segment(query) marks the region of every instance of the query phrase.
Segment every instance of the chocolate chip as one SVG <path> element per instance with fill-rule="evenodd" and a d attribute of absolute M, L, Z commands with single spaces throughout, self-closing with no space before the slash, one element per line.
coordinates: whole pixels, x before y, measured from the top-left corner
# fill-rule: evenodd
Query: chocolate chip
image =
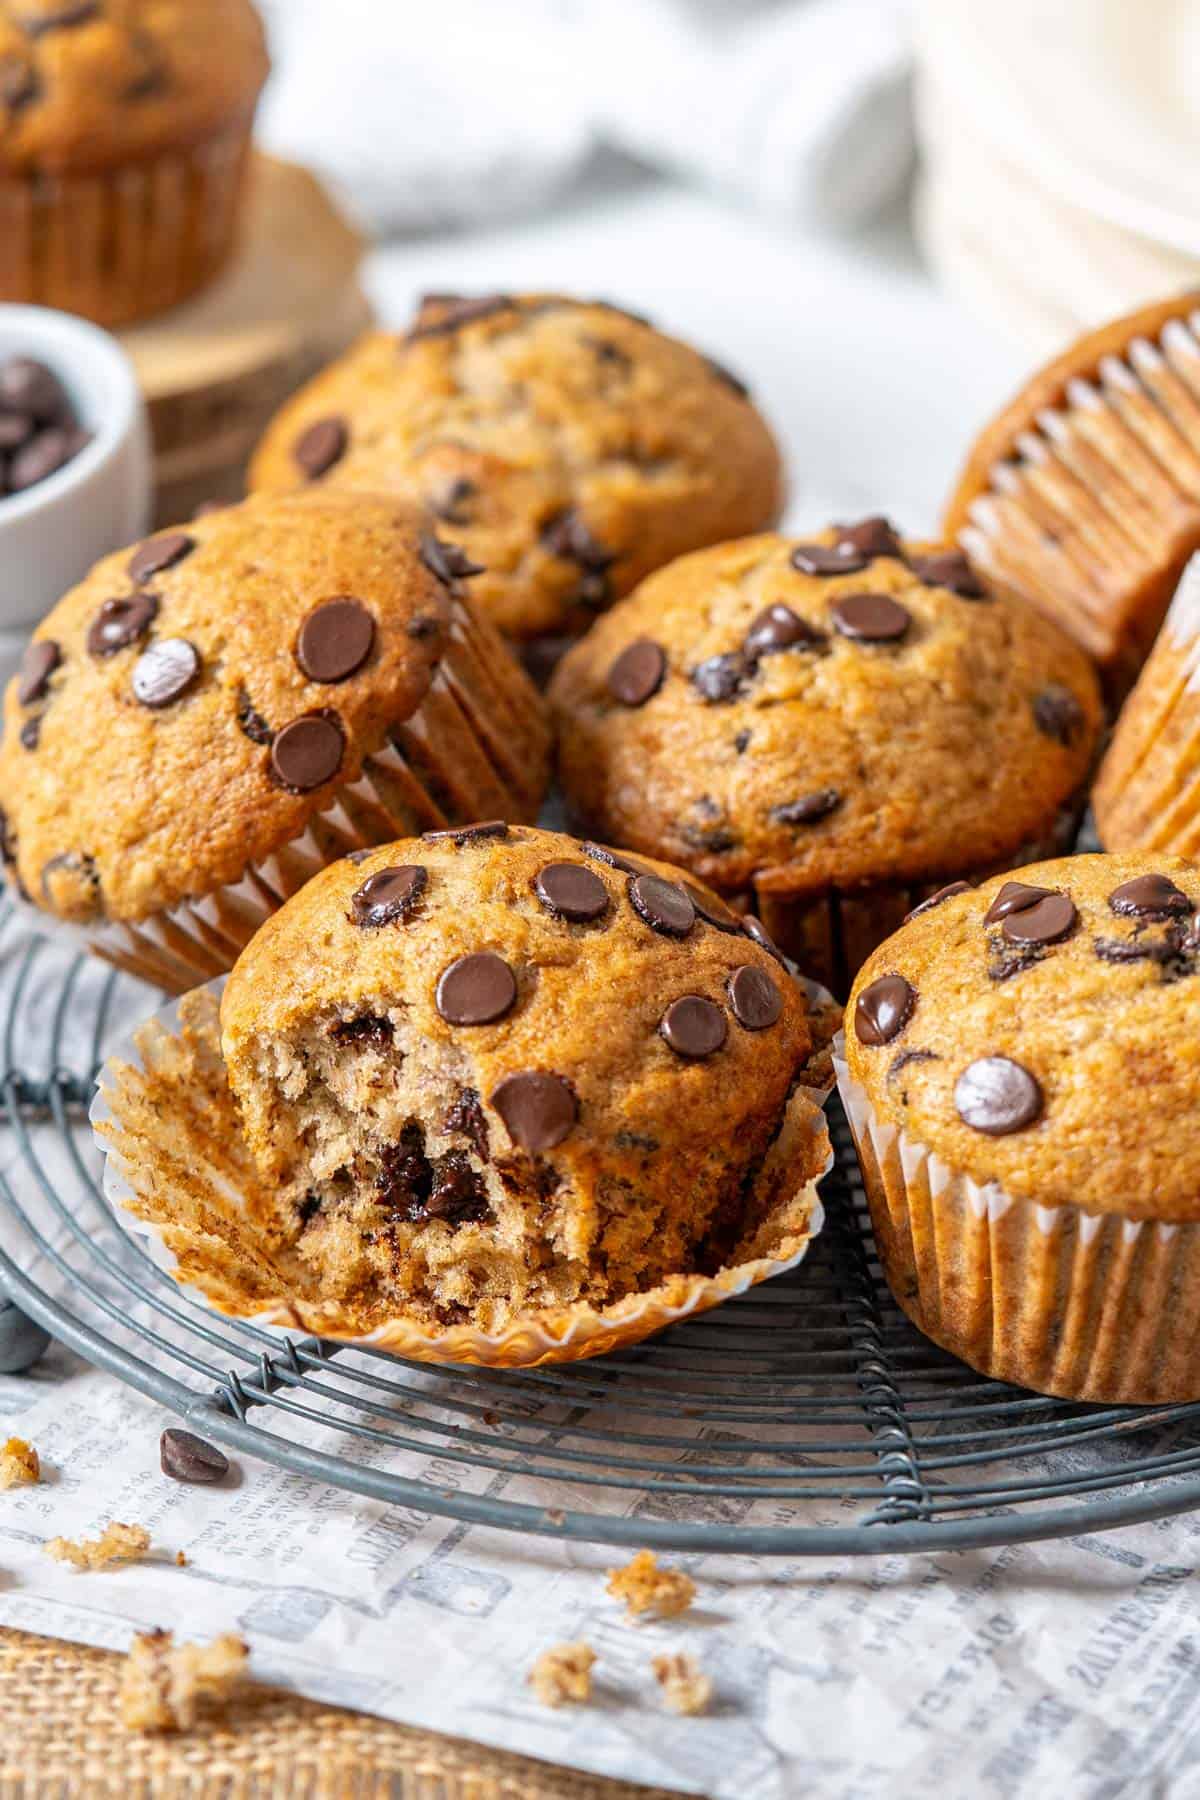
<path fill-rule="evenodd" d="M 129 577 L 139 586 L 156 574 L 173 567 L 188 556 L 195 549 L 195 540 L 181 531 L 162 533 L 145 541 L 134 551 L 127 565 Z"/>
<path fill-rule="evenodd" d="M 1191 911 L 1192 905 L 1187 896 L 1174 882 L 1161 873 L 1150 873 L 1132 879 L 1120 885 L 1108 895 L 1108 904 L 1115 914 L 1153 919 L 1162 919 L 1181 916 Z"/>
<path fill-rule="evenodd" d="M 244 688 L 239 688 L 237 698 L 237 710 L 236 715 L 238 726 L 246 736 L 256 743 L 268 745 L 273 741 L 274 734 L 267 720 L 253 706 L 249 696 Z"/>
<path fill-rule="evenodd" d="M 785 957 L 760 921 L 751 914 L 742 920 L 742 932 L 783 966 L 787 968 L 787 961 Z"/>
<path fill-rule="evenodd" d="M 39 745 L 42 720 L 42 715 L 36 714 L 25 720 L 19 731 L 19 740 L 23 748 L 29 751 L 35 750 Z"/>
<path fill-rule="evenodd" d="M 987 592 L 962 552 L 955 549 L 910 559 L 910 567 L 919 580 L 926 585 L 945 588 L 966 599 L 987 599 Z"/>
<path fill-rule="evenodd" d="M 363 1046 L 381 1054 L 394 1043 L 394 1027 L 390 1019 L 372 1014 L 366 1014 L 347 1019 L 337 1021 L 328 1028 L 327 1035 L 336 1043 L 342 1046 Z"/>
<path fill-rule="evenodd" d="M 733 741 L 735 752 L 739 756 L 743 754 L 751 741 L 751 731 L 743 729 L 736 734 Z"/>
<path fill-rule="evenodd" d="M 127 596 L 111 598 L 103 602 L 87 633 L 86 648 L 93 657 L 102 658 L 112 655 L 137 641 L 148 631 L 158 612 L 159 602 L 157 596 L 147 593 L 139 593 Z"/>
<path fill-rule="evenodd" d="M 734 912 L 715 894 L 705 894 L 699 887 L 685 881 L 681 884 L 692 901 L 697 913 L 706 923 L 723 932 L 740 934 L 743 926 L 742 917 Z"/>
<path fill-rule="evenodd" d="M 857 999 L 855 1009 L 855 1033 L 860 1043 L 872 1047 L 880 1046 L 891 1042 L 905 1026 L 911 1017 L 917 1001 L 917 994 L 908 981 L 898 975 L 889 975 L 877 979 L 862 990 Z"/>
<path fill-rule="evenodd" d="M 221 1481 L 228 1472 L 230 1465 L 228 1459 L 220 1449 L 199 1436 L 183 1429 L 169 1428 L 160 1435 L 160 1466 L 164 1474 L 178 1481 L 195 1484 L 212 1484 Z"/>
<path fill-rule="evenodd" d="M 574 922 L 590 922 L 602 916 L 609 907 L 609 892 L 603 881 L 589 869 L 576 863 L 555 862 L 543 866 L 535 880 L 534 887 L 538 900 L 555 916 Z"/>
<path fill-rule="evenodd" d="M 837 537 L 837 548 L 870 558 L 887 557 L 899 558 L 904 554 L 901 540 L 888 519 L 881 515 L 871 515 L 853 524 L 834 526 Z"/>
<path fill-rule="evenodd" d="M 388 865 L 369 876 L 350 898 L 350 921 L 362 928 L 373 929 L 394 923 L 408 916 L 413 910 L 427 886 L 428 874 L 422 865 Z"/>
<path fill-rule="evenodd" d="M 41 90 L 38 73 L 26 58 L 16 53 L 8 53 L 0 57 L 0 101 L 14 113 L 31 103 L 39 94 Z"/>
<path fill-rule="evenodd" d="M 471 298 L 453 295 L 431 293 L 422 296 L 415 324 L 406 335 L 409 343 L 423 339 L 453 334 L 461 328 L 512 308 L 515 303 L 510 296 L 499 294 Z"/>
<path fill-rule="evenodd" d="M 557 514 L 546 524 L 541 533 L 541 541 L 548 553 L 557 557 L 575 562 L 584 568 L 600 572 L 609 568 L 616 560 L 616 555 L 599 542 L 580 513 L 573 506 Z"/>
<path fill-rule="evenodd" d="M 1069 895 L 1062 893 L 1053 893 L 1029 907 L 1019 909 L 1005 918 L 1002 929 L 1003 936 L 1011 943 L 1019 946 L 1051 944 L 1062 940 L 1073 931 L 1078 921 L 1077 910 Z"/>
<path fill-rule="evenodd" d="M 608 672 L 606 684 L 609 693 L 616 701 L 630 708 L 641 707 L 660 689 L 667 670 L 667 657 L 661 646 L 651 639 L 639 639 L 631 644 L 615 659 Z"/>
<path fill-rule="evenodd" d="M 793 567 L 803 574 L 815 576 L 833 576 L 858 572 L 867 567 L 870 557 L 850 546 L 844 547 L 840 545 L 832 547 L 815 544 L 800 544 L 793 548 L 790 558 Z"/>
<path fill-rule="evenodd" d="M 749 401 L 751 391 L 744 381 L 727 367 L 711 357 L 705 357 L 705 362 L 709 371 L 715 378 L 728 387 L 741 399 Z"/>
<path fill-rule="evenodd" d="M 132 687 L 135 698 L 146 707 L 155 710 L 163 708 L 182 697 L 197 679 L 201 668 L 201 657 L 192 643 L 182 638 L 169 638 L 155 641 L 139 657 L 133 669 Z"/>
<path fill-rule="evenodd" d="M 727 982 L 731 1008 L 736 1019 L 745 1029 L 755 1031 L 766 1029 L 775 1024 L 783 1011 L 783 998 L 777 985 L 765 971 L 753 965 L 743 965 L 734 971 Z"/>
<path fill-rule="evenodd" d="M 710 1000 L 697 995 L 686 995 L 673 1002 L 662 1016 L 658 1030 L 668 1046 L 677 1054 L 688 1059 L 703 1059 L 720 1049 L 727 1037 L 727 1022 L 722 1009 Z"/>
<path fill-rule="evenodd" d="M 301 624 L 295 648 L 295 659 L 302 672 L 316 683 L 331 684 L 345 680 L 363 665 L 371 650 L 375 635 L 375 621 L 365 606 L 354 597 L 342 596 L 327 601 L 310 610 Z"/>
<path fill-rule="evenodd" d="M 960 880 L 948 884 L 937 890 L 907 913 L 902 922 L 906 924 L 921 915 L 939 906 L 946 900 L 960 893 L 970 891 L 971 884 L 964 880 Z"/>
<path fill-rule="evenodd" d="M 1016 880 L 1005 881 L 1000 888 L 984 916 L 983 924 L 996 923 L 1015 913 L 1034 907 L 1044 900 L 1053 897 L 1055 890 L 1032 885 Z"/>
<path fill-rule="evenodd" d="M 502 1119 L 513 1142 L 524 1149 L 537 1153 L 555 1147 L 567 1137 L 578 1120 L 579 1107 L 574 1091 L 564 1078 L 552 1073 L 529 1071 L 507 1076 L 492 1092 L 491 1103 Z"/>
<path fill-rule="evenodd" d="M 742 653 L 733 653 L 712 656 L 699 664 L 691 673 L 691 682 L 699 694 L 709 703 L 729 702 L 737 696 L 753 672 Z"/>
<path fill-rule="evenodd" d="M 473 515 L 472 503 L 478 492 L 477 484 L 463 475 L 451 478 L 427 497 L 429 509 L 437 518 L 447 523 L 465 525 L 470 523 Z"/>
<path fill-rule="evenodd" d="M 438 1219 L 454 1227 L 467 1223 L 479 1223 L 490 1217 L 491 1210 L 483 1177 L 474 1169 L 461 1151 L 451 1151 L 434 1161 L 431 1188 L 424 1208 L 426 1217 Z"/>
<path fill-rule="evenodd" d="M 797 646 L 808 648 L 824 645 L 828 641 L 826 635 L 811 625 L 785 604 L 775 603 L 762 610 L 752 621 L 747 631 L 743 646 L 745 655 L 753 660 Z"/>
<path fill-rule="evenodd" d="M 9 454 L 18 449 L 28 441 L 36 430 L 36 425 L 31 415 L 17 412 L 5 413 L 0 411 L 0 453 Z"/>
<path fill-rule="evenodd" d="M 293 792 L 307 792 L 322 786 L 339 772 L 344 751 L 344 736 L 339 724 L 333 717 L 320 713 L 311 713 L 292 721 L 275 734 L 270 753 L 270 763 L 275 776 L 281 785 Z"/>
<path fill-rule="evenodd" d="M 638 914 L 654 931 L 683 938 L 693 928 L 696 918 L 696 907 L 681 886 L 651 874 L 641 874 L 631 879 L 628 892 L 631 903 Z"/>
<path fill-rule="evenodd" d="M 1042 733 L 1065 747 L 1070 747 L 1077 739 L 1085 724 L 1085 716 L 1081 705 L 1068 689 L 1058 684 L 1051 684 L 1034 698 L 1032 708 L 1036 726 Z"/>
<path fill-rule="evenodd" d="M 610 847 L 590 841 L 582 841 L 580 846 L 584 854 L 613 868 L 630 875 L 639 875 L 652 873 L 645 865 L 614 850 Z"/>
<path fill-rule="evenodd" d="M 480 1159 L 486 1163 L 489 1159 L 489 1136 L 486 1118 L 483 1112 L 478 1092 L 472 1088 L 462 1088 L 449 1109 L 442 1124 L 442 1130 L 447 1135 L 464 1135 L 472 1145 Z"/>
<path fill-rule="evenodd" d="M 14 494 L 35 486 L 66 465 L 78 451 L 79 445 L 75 433 L 65 427 L 51 426 L 39 431 L 13 457 L 8 470 L 8 489 Z"/>
<path fill-rule="evenodd" d="M 770 810 L 769 817 L 773 822 L 786 825 L 809 824 L 819 822 L 838 808 L 841 803 L 841 797 L 838 791 L 832 788 L 826 788 L 801 796 L 797 800 L 774 807 Z"/>
<path fill-rule="evenodd" d="M 442 972 L 437 983 L 435 999 L 438 1012 L 450 1024 L 460 1026 L 488 1024 L 502 1018 L 512 1009 L 517 997 L 516 979 L 508 963 L 493 952 L 480 952 L 458 958 Z"/>
<path fill-rule="evenodd" d="M 432 533 L 421 534 L 419 546 L 420 560 L 436 579 L 448 588 L 454 590 L 458 581 L 484 572 L 483 566 L 474 562 L 460 546 L 442 540 Z"/>
<path fill-rule="evenodd" d="M 831 609 L 835 626 L 840 634 L 852 640 L 864 642 L 894 642 L 904 638 L 911 624 L 911 615 L 905 607 L 886 594 L 864 592 L 849 595 L 836 601 Z"/>
<path fill-rule="evenodd" d="M 991 1056 L 972 1063 L 957 1079 L 954 1095 L 956 1110 L 965 1124 L 988 1135 L 999 1136 L 1021 1129 L 1035 1121 L 1041 1114 L 1044 1102 L 1041 1088 L 1035 1077 L 1021 1065 L 1003 1056 Z"/>
<path fill-rule="evenodd" d="M 50 639 L 32 640 L 27 647 L 21 663 L 17 693 L 18 702 L 24 707 L 42 698 L 48 690 L 50 677 L 61 663 L 61 650 L 57 642 Z"/>
<path fill-rule="evenodd" d="M 423 840 L 428 842 L 449 841 L 459 847 L 478 840 L 496 838 L 507 838 L 510 828 L 505 820 L 495 819 L 451 828 L 429 831 L 422 834 Z"/>
<path fill-rule="evenodd" d="M 988 977 L 992 982 L 1003 983 L 1043 960 L 1046 953 L 1044 947 L 1037 945 L 1010 946 L 998 939 L 989 944 Z"/>
<path fill-rule="evenodd" d="M 68 0 L 55 8 L 32 15 L 18 16 L 17 22 L 29 37 L 38 38 L 56 30 L 73 28 L 95 19 L 99 12 L 98 0 Z"/>
<path fill-rule="evenodd" d="M 349 436 L 346 421 L 338 416 L 330 416 L 316 421 L 305 429 L 291 447 L 293 460 L 309 480 L 316 480 L 342 459 L 348 446 Z"/>
<path fill-rule="evenodd" d="M 30 357 L 16 356 L 0 364 L 0 410 L 27 413 L 42 425 L 73 421 L 73 410 L 65 390 L 55 374 L 47 365 Z"/>

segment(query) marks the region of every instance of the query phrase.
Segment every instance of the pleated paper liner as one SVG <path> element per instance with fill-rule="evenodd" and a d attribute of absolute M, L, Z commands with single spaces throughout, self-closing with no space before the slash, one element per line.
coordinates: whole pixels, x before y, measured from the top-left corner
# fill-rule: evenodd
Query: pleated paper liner
<path fill-rule="evenodd" d="M 239 879 L 137 921 L 65 922 L 26 902 L 22 908 L 31 925 L 44 934 L 65 938 L 167 992 L 179 994 L 227 971 L 262 922 L 320 870 L 349 853 L 429 831 L 491 818 L 528 822 L 536 815 L 548 778 L 549 732 L 541 702 L 490 624 L 457 599 L 444 657 L 418 710 L 392 728 L 390 739 L 364 760 L 359 779 L 339 785 L 327 807 L 313 816 L 305 830 L 260 862 L 248 864 Z"/>
<path fill-rule="evenodd" d="M 245 1147 L 219 1050 L 218 982 L 189 994 L 145 1023 L 105 1064 L 90 1117 L 106 1157 L 103 1187 L 118 1219 L 187 1292 L 220 1312 L 267 1327 L 378 1348 L 418 1361 L 518 1368 L 588 1358 L 628 1344 L 705 1311 L 800 1263 L 824 1221 L 816 1184 L 832 1161 L 819 1091 L 797 1088 L 756 1179 L 750 1210 L 760 1219 L 723 1268 L 710 1276 L 682 1274 L 600 1309 L 585 1303 L 530 1313 L 491 1335 L 466 1324 L 440 1328 L 403 1314 L 370 1326 L 321 1301 L 319 1294 L 298 1294 L 279 1263 L 265 1226 L 272 1210 L 267 1192 Z"/>
<path fill-rule="evenodd" d="M 900 1307 L 929 1338 L 986 1376 L 1067 1399 L 1124 1404 L 1189 1402 L 1200 1397 L 1200 1223 L 1136 1220 L 1118 1213 L 1090 1214 L 1069 1205 L 1047 1207 L 1006 1194 L 997 1183 L 981 1184 L 949 1167 L 937 1154 L 876 1114 L 864 1088 L 851 1077 L 839 1043 L 834 1054 L 839 1089 L 855 1141 L 883 1272 Z"/>
<path fill-rule="evenodd" d="M 1033 378 L 1012 403 L 978 438 L 946 512 L 945 526 L 991 586 L 1033 604 L 1056 621 L 1099 663 L 1111 699 L 1127 693 L 1153 642 L 1184 563 L 1200 542 L 1200 296 L 1193 292 L 1121 318 L 1082 339 Z"/>
<path fill-rule="evenodd" d="M 1200 854 L 1200 560 L 1197 556 L 1187 566 L 1159 637 L 1133 692 L 1123 708 L 1094 790 L 1093 803 L 1099 837 L 1106 850 L 1160 851 L 1190 857 Z"/>

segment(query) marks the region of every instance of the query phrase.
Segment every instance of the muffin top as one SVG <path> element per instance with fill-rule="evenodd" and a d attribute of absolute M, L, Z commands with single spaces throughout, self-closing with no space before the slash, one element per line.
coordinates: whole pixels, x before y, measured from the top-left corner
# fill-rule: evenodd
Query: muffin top
<path fill-rule="evenodd" d="M 1193 1023 L 1200 990 L 1200 870 L 1184 859 L 1135 855 L 1087 855 L 1049 861 L 928 902 L 870 957 L 857 978 L 846 1017 L 846 1061 L 879 1116 L 979 1183 L 997 1182 L 1011 1196 L 1140 1218 L 1200 1218 L 1200 1188 L 1188 1150 L 1200 1107 L 1200 1043 Z"/>
<path fill-rule="evenodd" d="M 168 148 L 192 146 L 252 109 L 269 69 L 262 26 L 249 0 L 53 0 L 0 0 L 0 169 L 12 172 L 100 169 L 152 157 Z"/>
<path fill-rule="evenodd" d="M 244 869 L 300 833 L 342 782 L 358 779 L 362 763 L 422 703 L 441 659 L 457 605 L 453 550 L 431 534 L 426 517 L 396 498 L 321 493 L 261 499 L 214 513 L 104 559 L 42 621 L 6 694 L 0 765 L 4 854 L 33 902 L 71 920 L 134 919 L 240 877 Z"/>
<path fill-rule="evenodd" d="M 562 1147 L 566 1163 L 599 1147 L 615 1166 L 626 1160 L 631 1177 L 684 1132 L 693 1147 L 717 1142 L 729 1119 L 782 1106 L 813 1047 L 805 995 L 779 960 L 709 893 L 682 885 L 677 871 L 536 829 L 489 824 L 407 840 L 341 861 L 320 873 L 259 929 L 230 974 L 221 1005 L 222 1048 L 234 1093 L 251 1086 L 263 1038 L 278 1038 L 328 1009 L 349 1043 L 389 1022 L 380 1015 L 401 1006 L 408 1038 L 452 1061 L 457 1082 L 478 1097 L 494 1145 L 539 1154 Z"/>
<path fill-rule="evenodd" d="M 597 613 L 651 570 L 685 550 L 764 527 L 777 517 L 783 487 L 778 449 L 740 381 L 706 357 L 613 306 L 555 296 L 492 296 L 476 299 L 431 295 L 406 335 L 371 334 L 295 396 L 272 422 L 250 467 L 251 488 L 278 490 L 306 483 L 403 491 L 424 501 L 484 569 L 473 594 L 507 634 L 520 639 L 582 632 Z"/>
<path fill-rule="evenodd" d="M 657 573 L 597 625 L 560 665 L 549 692 L 561 727 L 560 769 L 569 798 L 598 835 L 687 864 L 725 892 L 749 887 L 790 897 L 881 880 L 925 879 L 989 864 L 1038 836 L 1087 775 L 1102 718 L 1097 683 L 1086 657 L 1058 630 L 1027 608 L 985 593 L 961 554 L 935 544 L 901 543 L 882 518 L 796 540 L 764 535 L 690 555 Z"/>

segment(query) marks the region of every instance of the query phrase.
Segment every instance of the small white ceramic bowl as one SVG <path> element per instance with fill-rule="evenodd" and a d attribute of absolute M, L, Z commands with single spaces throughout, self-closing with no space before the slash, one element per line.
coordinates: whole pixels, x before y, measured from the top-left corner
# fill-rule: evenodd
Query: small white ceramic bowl
<path fill-rule="evenodd" d="M 152 492 L 151 450 L 146 412 L 132 364 L 114 338 L 99 328 L 68 313 L 28 306 L 0 305 L 0 361 L 25 354 L 45 363 L 61 381 L 93 440 L 63 468 L 25 492 L 0 498 L 0 661 L 9 666 L 29 631 L 100 556 L 142 538 L 149 527 Z"/>

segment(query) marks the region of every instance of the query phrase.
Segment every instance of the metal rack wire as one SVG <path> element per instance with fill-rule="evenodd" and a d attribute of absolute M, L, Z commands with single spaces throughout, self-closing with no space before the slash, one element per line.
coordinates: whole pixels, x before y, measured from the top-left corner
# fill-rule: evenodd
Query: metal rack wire
<path fill-rule="evenodd" d="M 158 1003 L 152 992 L 25 930 L 3 910 L 0 914 L 0 1290 L 62 1343 L 158 1401 L 213 1440 L 306 1477 L 414 1509 L 501 1528 L 610 1544 L 795 1556 L 933 1550 L 1075 1535 L 1200 1506 L 1200 1405 L 1147 1409 L 1069 1405 L 984 1380 L 922 1339 L 895 1308 L 879 1271 L 853 1152 L 840 1113 L 833 1121 L 838 1160 L 823 1189 L 829 1224 L 800 1270 L 629 1352 L 575 1366 L 518 1373 L 428 1368 L 310 1340 L 297 1343 L 217 1315 L 184 1295 L 114 1223 L 99 1187 L 99 1164 L 83 1118 L 105 1045 Z"/>

